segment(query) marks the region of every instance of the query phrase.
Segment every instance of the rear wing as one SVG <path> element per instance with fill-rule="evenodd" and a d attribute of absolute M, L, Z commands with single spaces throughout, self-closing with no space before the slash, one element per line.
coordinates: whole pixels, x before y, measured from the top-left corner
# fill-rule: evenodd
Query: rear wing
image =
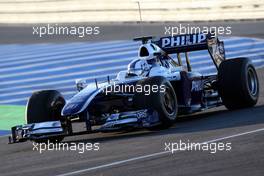
<path fill-rule="evenodd" d="M 162 37 L 157 40 L 152 40 L 152 43 L 154 43 L 167 53 L 169 54 L 185 52 L 201 50 L 207 49 L 208 47 L 207 42 L 208 40 L 212 40 L 216 39 L 214 38 L 209 34 L 197 33 L 199 34 L 189 34 L 172 36 Z"/>
<path fill-rule="evenodd" d="M 201 33 L 198 33 L 194 34 L 188 34 L 172 36 L 162 37 L 156 40 L 152 40 L 151 42 L 155 44 L 161 48 L 162 50 L 168 54 L 196 51 L 201 50 L 208 50 L 209 53 L 213 61 L 217 68 L 218 68 L 220 64 L 224 59 L 225 61 L 225 54 L 224 43 L 210 33 L 208 34 Z"/>
<path fill-rule="evenodd" d="M 203 33 L 198 33 L 194 34 L 188 34 L 172 36 L 162 37 L 157 39 L 153 37 L 150 36 L 146 37 L 142 37 L 134 39 L 136 41 L 142 41 L 143 45 L 149 41 L 155 44 L 162 49 L 165 53 L 170 54 L 182 53 L 185 52 L 185 53 L 193 51 L 204 50 L 208 50 L 209 53 L 213 61 L 217 68 L 219 68 L 220 63 L 225 60 L 225 54 L 224 43 L 210 33 L 207 34 Z"/>

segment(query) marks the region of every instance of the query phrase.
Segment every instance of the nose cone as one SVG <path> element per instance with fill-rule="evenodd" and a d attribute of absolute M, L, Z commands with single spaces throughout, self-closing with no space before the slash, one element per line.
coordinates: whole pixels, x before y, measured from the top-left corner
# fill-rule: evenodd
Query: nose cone
<path fill-rule="evenodd" d="M 61 115 L 64 116 L 68 116 L 75 115 L 81 112 L 82 107 L 84 106 L 84 102 L 76 103 L 78 102 L 71 101 L 67 103 L 66 104 L 62 110 L 62 111 Z"/>
<path fill-rule="evenodd" d="M 93 86 L 88 86 L 80 92 L 77 93 L 77 94 L 67 101 L 62 111 L 61 115 L 64 116 L 68 116 L 75 115 L 80 113 L 87 108 L 89 104 L 97 94 L 99 89 L 97 89 Z"/>

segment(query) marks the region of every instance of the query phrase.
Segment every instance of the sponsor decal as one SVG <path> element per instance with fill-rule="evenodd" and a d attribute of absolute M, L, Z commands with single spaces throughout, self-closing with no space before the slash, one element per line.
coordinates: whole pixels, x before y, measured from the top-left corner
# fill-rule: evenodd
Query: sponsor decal
<path fill-rule="evenodd" d="M 167 48 L 180 46 L 185 45 L 192 45 L 206 42 L 207 36 L 206 38 L 206 34 L 204 34 L 200 33 L 202 34 L 198 34 L 180 35 L 176 36 L 168 37 L 161 38 L 161 44 L 162 48 Z"/>
<path fill-rule="evenodd" d="M 192 87 L 191 91 L 199 91 L 203 90 L 203 81 L 201 80 L 197 80 L 199 81 L 192 81 Z"/>

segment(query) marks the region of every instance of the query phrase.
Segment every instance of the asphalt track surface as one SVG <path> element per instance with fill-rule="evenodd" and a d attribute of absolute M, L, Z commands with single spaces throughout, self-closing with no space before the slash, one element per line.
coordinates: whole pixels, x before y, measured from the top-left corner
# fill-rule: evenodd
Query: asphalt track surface
<path fill-rule="evenodd" d="M 66 138 L 64 142 L 68 143 L 72 142 L 77 143 L 100 143 L 100 151 L 85 151 L 82 155 L 76 151 L 45 151 L 41 154 L 37 151 L 33 151 L 33 145 L 29 142 L 18 144 L 8 145 L 6 136 L 0 137 L 0 175 L 82 175 L 110 176 L 123 175 L 181 175 L 237 175 L 264 176 L 264 155 L 263 151 L 264 143 L 264 91 L 263 87 L 264 83 L 264 69 L 259 69 L 258 74 L 260 82 L 260 97 L 257 107 L 233 111 L 229 111 L 224 107 L 215 108 L 208 111 L 180 118 L 171 129 L 159 131 L 151 131 L 144 130 L 125 133 L 102 133 L 70 137 Z M 196 142 L 230 142 L 232 147 L 231 151 L 219 151 L 214 154 L 204 151 L 179 151 L 174 154 L 164 151 L 165 143 L 174 142 L 180 142 L 178 140 Z"/>

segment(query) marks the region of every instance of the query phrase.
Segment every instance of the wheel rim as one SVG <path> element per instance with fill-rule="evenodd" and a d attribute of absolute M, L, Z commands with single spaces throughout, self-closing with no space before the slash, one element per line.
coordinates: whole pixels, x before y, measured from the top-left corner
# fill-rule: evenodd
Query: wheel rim
<path fill-rule="evenodd" d="M 253 69 L 251 68 L 249 68 L 248 71 L 248 85 L 249 91 L 252 96 L 255 96 L 257 94 L 258 88 L 257 77 Z"/>
<path fill-rule="evenodd" d="M 168 87 L 166 87 L 166 92 L 165 90 L 163 98 L 164 106 L 166 110 L 169 115 L 173 115 L 175 111 L 176 107 L 175 109 L 175 100 L 172 92 L 170 88 Z"/>
<path fill-rule="evenodd" d="M 64 99 L 60 97 L 52 104 L 54 105 L 51 105 L 53 110 L 53 114 L 54 118 L 57 118 L 61 116 L 61 111 L 63 107 L 65 104 Z"/>

